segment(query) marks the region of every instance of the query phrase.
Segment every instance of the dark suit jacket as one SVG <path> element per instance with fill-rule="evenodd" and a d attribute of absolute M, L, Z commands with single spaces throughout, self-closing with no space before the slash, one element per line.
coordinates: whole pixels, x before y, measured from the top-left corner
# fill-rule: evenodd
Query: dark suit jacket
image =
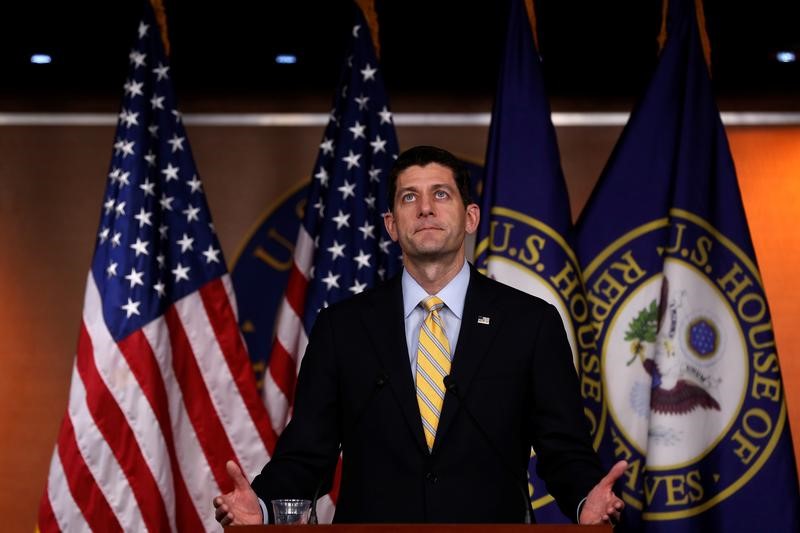
<path fill-rule="evenodd" d="M 301 367 L 296 391 L 293 418 L 278 441 L 274 456 L 251 484 L 262 500 L 291 497 L 311 498 L 324 478 L 329 483 L 341 443 L 343 461 L 340 491 L 334 521 L 339 522 L 522 522 L 524 515 L 524 493 L 531 445 L 538 454 L 538 472 L 566 515 L 573 518 L 578 504 L 604 473 L 590 442 L 567 338 L 559 315 L 552 305 L 481 275 L 472 268 L 451 374 L 458 392 L 446 394 L 433 450 L 429 452 L 425 443 L 406 343 L 400 275 L 382 286 L 323 310 L 316 320 Z M 478 317 L 488 317 L 489 324 L 478 324 Z"/>

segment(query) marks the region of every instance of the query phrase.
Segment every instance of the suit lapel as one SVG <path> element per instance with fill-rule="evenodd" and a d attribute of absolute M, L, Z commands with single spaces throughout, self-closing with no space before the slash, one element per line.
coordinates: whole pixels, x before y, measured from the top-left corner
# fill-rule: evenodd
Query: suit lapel
<path fill-rule="evenodd" d="M 492 341 L 502 320 L 503 309 L 495 302 L 495 292 L 490 290 L 486 279 L 470 264 L 470 279 L 466 296 L 461 325 L 451 370 L 452 381 L 456 384 L 461 398 L 466 397 L 471 382 L 482 362 L 487 355 Z M 442 409 L 433 450 L 435 452 L 451 424 L 459 408 L 459 400 L 447 393 Z"/>
<path fill-rule="evenodd" d="M 388 382 L 394 395 L 398 402 L 411 432 L 421 451 L 428 453 L 422 426 L 420 413 L 416 398 L 416 390 L 410 368 L 405 331 L 401 278 L 400 274 L 387 283 L 384 289 L 374 291 L 368 305 L 364 307 L 361 316 L 382 368 L 386 371 L 389 377 Z"/>

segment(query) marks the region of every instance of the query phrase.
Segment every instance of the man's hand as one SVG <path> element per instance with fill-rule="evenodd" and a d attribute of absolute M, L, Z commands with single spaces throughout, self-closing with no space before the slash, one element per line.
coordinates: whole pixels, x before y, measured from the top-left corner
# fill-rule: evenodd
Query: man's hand
<path fill-rule="evenodd" d="M 222 526 L 256 524 L 262 524 L 263 520 L 261 508 L 256 495 L 238 465 L 233 461 L 227 461 L 226 466 L 227 472 L 234 484 L 234 488 L 231 492 L 215 497 L 213 503 L 215 510 L 215 518 Z"/>
<path fill-rule="evenodd" d="M 580 524 L 591 524 L 610 523 L 614 526 L 619 519 L 620 513 L 624 507 L 624 502 L 613 493 L 613 485 L 616 481 L 625 471 L 628 465 L 627 461 L 620 461 L 614 465 L 606 476 L 589 492 L 581 510 L 579 521 Z"/>

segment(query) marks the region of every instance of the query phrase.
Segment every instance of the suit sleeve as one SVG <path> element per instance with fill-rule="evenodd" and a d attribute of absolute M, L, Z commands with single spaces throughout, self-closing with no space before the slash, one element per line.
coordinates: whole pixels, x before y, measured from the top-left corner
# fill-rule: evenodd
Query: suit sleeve
<path fill-rule="evenodd" d="M 272 458 L 253 481 L 252 486 L 258 496 L 266 502 L 269 510 L 269 501 L 280 498 L 297 498 L 312 499 L 316 491 L 321 496 L 329 491 L 338 454 L 340 437 L 339 424 L 338 394 L 334 331 L 328 310 L 323 310 L 318 316 L 311 333 L 296 385 L 292 418 L 279 438 Z"/>
<path fill-rule="evenodd" d="M 537 473 L 545 482 L 548 491 L 555 499 L 563 513 L 568 517 L 575 517 L 577 506 L 604 474 L 599 458 L 592 447 L 588 425 L 585 419 L 572 355 L 561 318 L 555 308 L 548 304 L 544 310 L 534 344 L 533 365 L 531 372 L 531 393 L 533 397 L 530 426 L 534 449 L 537 455 Z"/>

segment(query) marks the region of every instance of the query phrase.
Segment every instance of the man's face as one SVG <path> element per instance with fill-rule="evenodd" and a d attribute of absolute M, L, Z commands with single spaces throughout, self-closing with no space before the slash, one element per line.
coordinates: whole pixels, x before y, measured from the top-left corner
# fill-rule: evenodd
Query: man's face
<path fill-rule="evenodd" d="M 424 166 L 412 166 L 403 171 L 398 177 L 392 212 L 385 215 L 384 220 L 388 232 L 393 240 L 399 242 L 405 258 L 412 261 L 433 262 L 441 259 L 446 260 L 459 251 L 463 254 L 465 233 L 473 233 L 477 228 L 479 217 L 479 210 L 477 204 L 470 204 L 465 208 L 452 171 L 446 167 L 433 162 Z"/>

